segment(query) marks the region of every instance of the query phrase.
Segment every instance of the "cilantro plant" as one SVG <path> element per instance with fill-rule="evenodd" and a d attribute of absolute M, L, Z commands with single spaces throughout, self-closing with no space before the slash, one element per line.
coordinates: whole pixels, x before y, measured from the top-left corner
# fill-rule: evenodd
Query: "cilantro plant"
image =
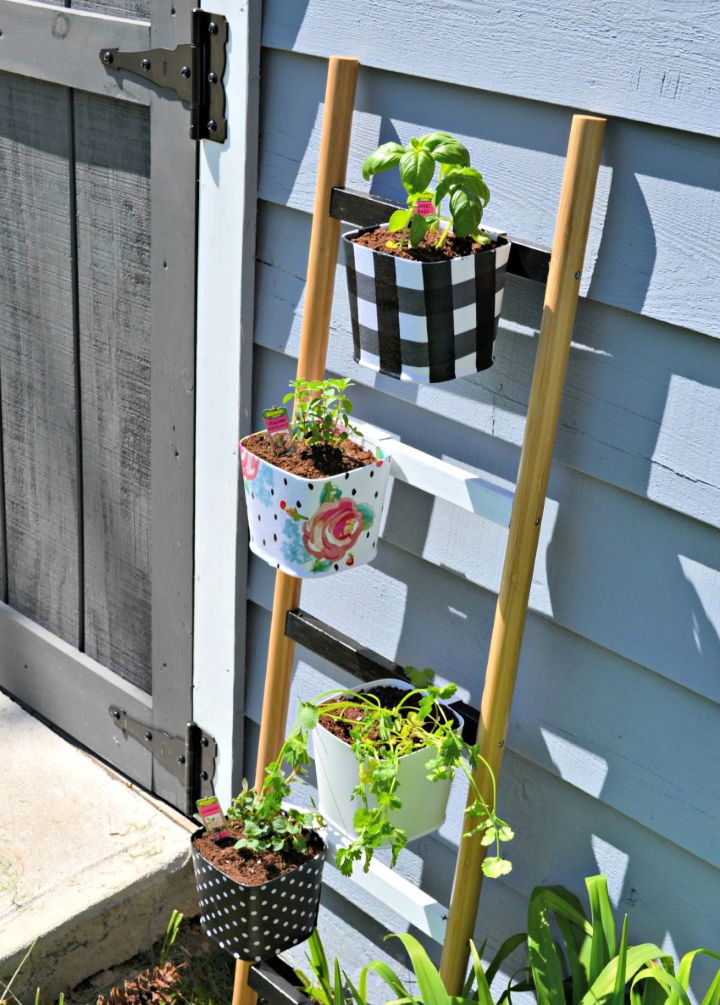
<path fill-rule="evenodd" d="M 484 859 L 483 870 L 486 876 L 496 877 L 511 871 L 511 863 L 501 855 L 501 843 L 513 839 L 513 830 L 495 814 L 495 781 L 489 765 L 480 755 L 477 745 L 467 745 L 458 733 L 456 721 L 438 709 L 437 702 L 451 698 L 457 689 L 454 684 L 438 687 L 426 684 L 429 671 L 423 671 L 421 687 L 407 691 L 393 708 L 384 708 L 376 695 L 367 692 L 327 691 L 312 702 L 301 703 L 297 727 L 305 732 L 316 727 L 321 717 L 327 717 L 348 726 L 351 739 L 350 745 L 358 763 L 359 781 L 352 794 L 361 801 L 353 822 L 358 837 L 337 853 L 336 863 L 343 875 L 351 875 L 354 862 L 362 860 L 366 872 L 376 848 L 390 844 L 393 866 L 407 841 L 405 832 L 392 824 L 389 814 L 402 806 L 398 791 L 399 759 L 421 747 L 428 747 L 427 778 L 432 781 L 451 778 L 457 769 L 462 770 L 468 779 L 474 798 L 464 811 L 473 824 L 465 836 L 481 833 L 483 845 L 495 845 L 495 854 Z M 472 776 L 480 763 L 492 776 L 493 790 L 492 806 L 486 803 Z M 348 711 L 360 708 L 361 718 L 348 717 Z M 408 668 L 410 677 L 415 668 Z"/>
<path fill-rule="evenodd" d="M 407 209 L 397 211 L 389 218 L 388 231 L 400 233 L 399 242 L 387 242 L 390 247 L 417 247 L 429 231 L 438 232 L 434 247 L 442 247 L 451 229 L 457 237 L 471 237 L 479 243 L 489 243 L 490 238 L 479 230 L 484 209 L 490 198 L 490 193 L 481 173 L 470 165 L 470 156 L 466 147 L 446 132 L 436 131 L 411 140 L 406 146 L 393 142 L 383 143 L 362 164 L 362 175 L 367 181 L 373 175 L 397 166 L 401 181 L 407 193 Z M 434 211 L 426 214 L 417 211 L 420 202 L 431 202 Z M 449 201 L 449 217 L 440 213 L 444 199 Z M 436 167 L 438 171 L 437 186 L 432 188 Z"/>
<path fill-rule="evenodd" d="M 243 825 L 243 835 L 235 844 L 236 848 L 249 850 L 259 855 L 269 851 L 282 853 L 294 850 L 303 853 L 307 848 L 306 830 L 323 826 L 323 820 L 318 813 L 294 808 L 283 808 L 283 801 L 289 797 L 293 780 L 302 774 L 309 761 L 307 750 L 307 736 L 295 729 L 286 740 L 277 759 L 267 766 L 262 786 L 258 789 L 250 788 L 245 779 L 240 793 L 234 797 L 225 817 L 230 821 L 240 821 Z"/>
<path fill-rule="evenodd" d="M 350 424 L 349 417 L 352 411 L 352 402 L 346 393 L 352 385 L 348 378 L 319 381 L 294 380 L 289 383 L 294 390 L 283 398 L 283 404 L 294 400 L 294 418 L 293 422 L 294 438 L 311 446 L 327 444 L 336 448 L 340 448 L 351 432 L 358 434 L 358 430 Z"/>

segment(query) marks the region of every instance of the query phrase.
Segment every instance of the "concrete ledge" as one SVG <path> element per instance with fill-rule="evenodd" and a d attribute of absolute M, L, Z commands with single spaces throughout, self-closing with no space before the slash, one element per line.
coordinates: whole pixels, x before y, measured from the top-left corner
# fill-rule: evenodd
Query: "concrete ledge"
<path fill-rule="evenodd" d="M 98 971 L 124 961 L 148 946 L 163 933 L 173 907 L 192 917 L 198 909 L 189 850 L 189 835 L 196 825 L 168 807 L 136 789 L 118 775 L 66 742 L 0 693 L 0 762 L 3 774 L 3 797 L 0 803 L 0 989 L 35 939 L 36 946 L 12 989 L 21 1000 L 30 999 L 39 986 L 46 1002 Z"/>

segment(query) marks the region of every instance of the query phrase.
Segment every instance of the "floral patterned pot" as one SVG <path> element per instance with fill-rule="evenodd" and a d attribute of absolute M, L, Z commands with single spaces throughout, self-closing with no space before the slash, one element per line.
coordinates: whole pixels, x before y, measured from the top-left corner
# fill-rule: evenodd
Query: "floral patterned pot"
<path fill-rule="evenodd" d="M 313 743 L 318 793 L 318 808 L 321 815 L 338 829 L 351 837 L 357 836 L 353 824 L 355 812 L 362 807 L 361 800 L 351 795 L 359 780 L 359 765 L 349 745 L 318 724 L 313 731 Z M 444 823 L 452 779 L 428 781 L 425 765 L 435 753 L 429 748 L 422 748 L 400 758 L 397 794 L 403 806 L 389 815 L 392 824 L 404 830 L 410 840 L 432 833 Z M 414 689 L 407 682 L 399 679 L 380 679 L 356 690 L 361 691 L 380 685 L 389 685 L 404 691 Z M 451 711 L 461 731 L 464 722 L 456 711 L 441 703 Z M 371 808 L 377 804 L 372 796 L 367 801 Z"/>
<path fill-rule="evenodd" d="M 242 960 L 260 962 L 296 945 L 308 938 L 316 926 L 320 898 L 325 849 L 305 861 L 296 869 L 258 886 L 246 886 L 229 877 L 205 859 L 195 847 L 194 840 L 205 832 L 201 827 L 191 837 L 191 848 L 200 908 L 200 921 L 203 931 L 223 949 Z"/>
<path fill-rule="evenodd" d="M 344 474 L 311 480 L 307 480 L 275 466 L 247 450 L 244 439 L 240 444 L 242 469 L 248 512 L 251 550 L 275 568 L 295 577 L 308 578 L 333 574 L 371 561 L 375 556 L 380 522 L 389 475 L 389 461 L 385 453 L 367 440 L 361 443 L 376 454 L 375 462 Z"/>

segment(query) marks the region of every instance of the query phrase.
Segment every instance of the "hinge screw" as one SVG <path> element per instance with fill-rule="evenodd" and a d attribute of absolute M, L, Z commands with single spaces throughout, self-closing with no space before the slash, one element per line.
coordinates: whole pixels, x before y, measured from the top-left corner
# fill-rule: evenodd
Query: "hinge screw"
<path fill-rule="evenodd" d="M 151 62 L 148 58 L 144 58 L 141 63 L 141 67 L 146 71 L 150 69 L 151 67 Z"/>
<path fill-rule="evenodd" d="M 115 719 L 118 720 L 121 718 L 121 714 L 119 710 L 115 709 L 112 714 Z"/>
<path fill-rule="evenodd" d="M 209 776 L 207 771 L 203 770 L 200 774 L 201 780 L 206 781 L 207 781 Z"/>
<path fill-rule="evenodd" d="M 213 35 L 217 34 L 218 30 L 218 27 L 216 23 L 212 22 L 210 22 L 208 26 L 208 30 L 209 34 Z"/>
<path fill-rule="evenodd" d="M 213 71 L 211 71 L 208 75 L 208 81 L 212 84 L 216 84 L 218 80 L 218 78 L 217 74 Z"/>
<path fill-rule="evenodd" d="M 147 741 L 151 741 L 152 739 L 152 732 L 148 730 L 148 731 L 145 732 L 144 736 Z"/>
<path fill-rule="evenodd" d="M 210 120 L 208 123 L 208 129 L 210 132 L 214 132 L 218 129 L 216 120 Z"/>
<path fill-rule="evenodd" d="M 189 67 L 183 66 L 180 71 L 181 76 L 186 79 L 191 76 L 191 71 Z"/>
<path fill-rule="evenodd" d="M 184 755 L 180 754 L 177 758 L 177 762 L 180 764 L 185 764 L 186 759 Z"/>
<path fill-rule="evenodd" d="M 207 737 L 203 736 L 201 742 L 202 746 L 204 747 L 208 747 L 209 745 L 209 741 Z"/>
<path fill-rule="evenodd" d="M 113 53 L 107 50 L 103 52 L 102 57 L 103 62 L 107 64 L 112 64 L 114 58 Z"/>

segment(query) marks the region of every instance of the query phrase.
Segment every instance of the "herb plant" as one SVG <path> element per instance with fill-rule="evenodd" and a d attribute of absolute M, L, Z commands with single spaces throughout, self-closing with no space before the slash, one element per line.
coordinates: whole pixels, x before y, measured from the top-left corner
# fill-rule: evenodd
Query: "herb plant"
<path fill-rule="evenodd" d="M 453 683 L 442 687 L 428 686 L 407 691 L 393 708 L 384 708 L 375 694 L 363 692 L 327 691 L 312 702 L 302 702 L 297 723 L 303 732 L 316 728 L 321 717 L 327 717 L 350 727 L 351 747 L 359 765 L 359 781 L 352 793 L 361 803 L 354 816 L 355 838 L 347 847 L 337 850 L 336 864 L 343 875 L 350 875 L 355 862 L 362 860 L 366 872 L 376 848 L 390 844 L 393 866 L 408 840 L 405 831 L 393 825 L 389 814 L 402 806 L 398 793 L 398 772 L 401 758 L 421 747 L 428 747 L 427 778 L 432 781 L 451 778 L 458 768 L 465 773 L 475 797 L 464 812 L 473 823 L 466 836 L 482 833 L 482 844 L 495 846 L 495 854 L 484 859 L 483 870 L 487 876 L 496 877 L 511 871 L 511 862 L 501 856 L 501 843 L 513 839 L 513 830 L 495 814 L 495 786 L 494 777 L 492 807 L 485 803 L 472 774 L 481 762 L 490 773 L 490 767 L 480 755 L 477 745 L 467 745 L 458 733 L 455 720 L 438 709 L 437 702 L 451 698 L 457 689 Z M 360 708 L 363 714 L 360 719 L 348 718 L 350 708 Z"/>
<path fill-rule="evenodd" d="M 434 247 L 442 247 L 451 228 L 457 237 L 471 237 L 479 243 L 489 243 L 490 237 L 479 231 L 484 209 L 490 198 L 490 193 L 481 173 L 470 165 L 470 156 L 466 147 L 446 132 L 436 131 L 411 140 L 406 146 L 393 142 L 383 143 L 362 164 L 362 175 L 367 181 L 373 175 L 397 166 L 401 181 L 407 193 L 407 209 L 395 211 L 387 224 L 390 232 L 401 232 L 398 243 L 388 242 L 389 246 L 417 247 L 429 231 L 436 231 L 438 236 Z M 447 198 L 449 202 L 449 217 L 441 213 L 442 203 Z M 432 189 L 436 166 L 438 170 L 437 186 Z M 432 203 L 432 207 L 418 205 L 422 203 Z"/>
<path fill-rule="evenodd" d="M 283 404 L 294 400 L 293 437 L 310 446 L 327 444 L 340 449 L 351 432 L 357 434 L 358 430 L 351 426 L 349 418 L 352 411 L 352 402 L 347 396 L 346 392 L 352 385 L 348 378 L 319 381 L 294 380 L 289 383 L 294 390 L 283 398 Z"/>
<path fill-rule="evenodd" d="M 225 818 L 231 821 L 241 821 L 243 825 L 243 836 L 234 844 L 237 849 L 246 849 L 258 854 L 269 851 L 282 853 L 294 850 L 303 853 L 307 848 L 307 840 L 303 831 L 324 825 L 322 818 L 315 812 L 282 806 L 290 794 L 292 782 L 301 775 L 309 760 L 307 749 L 307 738 L 296 729 L 288 736 L 277 759 L 267 766 L 262 786 L 258 789 L 250 787 L 245 779 L 241 791 L 233 800 Z"/>

